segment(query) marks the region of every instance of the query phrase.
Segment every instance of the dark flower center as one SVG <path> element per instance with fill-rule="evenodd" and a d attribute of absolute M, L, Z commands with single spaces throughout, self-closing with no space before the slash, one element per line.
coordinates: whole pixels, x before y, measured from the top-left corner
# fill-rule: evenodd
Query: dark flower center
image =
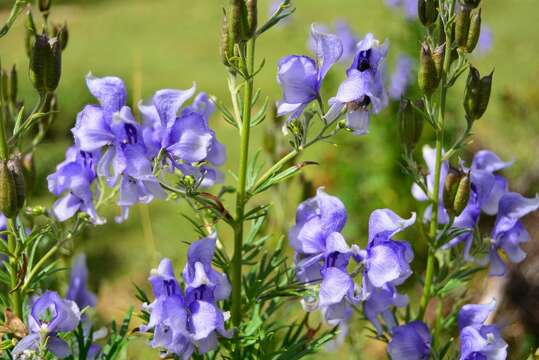
<path fill-rule="evenodd" d="M 339 254 L 338 252 L 333 252 L 327 256 L 326 261 L 326 266 L 327 268 L 331 267 L 335 267 Z"/>
<path fill-rule="evenodd" d="M 80 154 L 82 158 L 84 166 L 88 167 L 92 167 L 93 165 L 93 156 L 91 153 L 83 151 L 80 151 Z"/>
<path fill-rule="evenodd" d="M 487 360 L 487 357 L 483 354 L 479 352 L 474 352 L 465 358 L 467 359 L 465 360 Z"/>
<path fill-rule="evenodd" d="M 165 289 L 167 296 L 171 296 L 171 295 L 175 294 L 176 287 L 175 282 L 174 280 L 165 280 L 163 281 Z"/>
<path fill-rule="evenodd" d="M 367 49 L 369 50 L 361 51 L 358 56 L 357 69 L 358 71 L 363 72 L 371 68 L 369 60 L 370 58 L 371 53 L 371 49 Z"/>
<path fill-rule="evenodd" d="M 125 124 L 124 125 L 125 131 L 127 136 L 127 140 L 129 144 L 133 144 L 137 142 L 137 131 L 134 125 L 127 123 Z"/>
<path fill-rule="evenodd" d="M 365 95 L 364 95 L 361 100 L 355 101 L 350 102 L 345 105 L 347 105 L 347 109 L 348 111 L 352 111 L 365 110 L 371 104 L 371 100 L 369 96 Z"/>

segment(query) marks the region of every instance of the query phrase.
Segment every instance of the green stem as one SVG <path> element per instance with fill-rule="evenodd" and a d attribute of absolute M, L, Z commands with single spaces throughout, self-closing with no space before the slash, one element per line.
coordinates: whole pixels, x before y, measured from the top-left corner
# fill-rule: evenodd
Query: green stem
<path fill-rule="evenodd" d="M 430 222 L 429 234 L 428 255 L 425 276 L 425 283 L 422 296 L 420 300 L 420 305 L 418 318 L 423 320 L 431 297 L 432 284 L 435 270 L 435 251 L 434 244 L 436 237 L 438 226 L 438 215 L 439 201 L 443 144 L 445 120 L 447 89 L 447 75 L 451 62 L 451 55 L 453 35 L 451 25 L 445 25 L 446 35 L 446 42 L 443 67 L 441 76 L 440 103 L 436 133 L 436 156 L 433 191 L 431 200 L 432 204 L 432 216 Z M 452 6 L 450 6 L 448 19 L 452 13 Z"/>
<path fill-rule="evenodd" d="M 254 66 L 254 60 L 255 40 L 251 39 L 247 45 L 245 61 L 242 61 L 242 70 L 247 76 L 244 88 L 244 94 L 242 114 L 242 122 L 240 132 L 241 139 L 240 152 L 240 164 L 238 177 L 239 177 L 236 202 L 236 223 L 234 229 L 234 252 L 232 260 L 232 309 L 231 307 L 233 325 L 237 328 L 240 326 L 242 317 L 241 306 L 242 300 L 241 296 L 242 284 L 242 255 L 244 220 L 244 214 L 246 198 L 246 182 L 248 162 L 250 133 L 251 114 L 253 89 L 253 79 L 251 76 Z M 236 358 L 239 357 L 239 345 L 235 351 Z"/>
<path fill-rule="evenodd" d="M 17 277 L 17 267 L 19 255 L 19 246 L 17 246 L 17 238 L 14 234 L 18 233 L 17 232 L 16 224 L 13 218 L 8 219 L 8 224 L 9 232 L 7 236 L 8 248 L 9 252 L 14 256 L 10 258 L 11 271 L 10 274 L 10 284 L 11 290 L 10 294 L 11 304 L 12 309 L 15 315 L 16 316 L 22 319 L 23 315 L 22 309 L 21 294 L 21 289 L 17 289 L 18 284 L 19 280 Z"/>

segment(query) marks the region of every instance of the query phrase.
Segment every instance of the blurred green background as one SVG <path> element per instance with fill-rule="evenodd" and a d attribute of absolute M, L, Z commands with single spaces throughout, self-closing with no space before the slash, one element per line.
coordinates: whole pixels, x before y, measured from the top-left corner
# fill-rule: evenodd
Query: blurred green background
<path fill-rule="evenodd" d="M 84 77 L 90 71 L 97 76 L 116 75 L 124 79 L 131 91 L 136 75 L 141 77 L 143 99 L 161 88 L 188 88 L 195 81 L 198 88 L 227 101 L 226 75 L 219 56 L 218 46 L 223 0 L 63 0 L 53 6 L 51 21 L 68 23 L 70 40 L 63 57 L 63 74 L 58 92 L 61 112 L 50 137 L 37 154 L 37 165 L 40 176 L 35 204 L 49 204 L 54 200 L 47 195 L 45 178 L 62 159 L 66 148 L 71 142 L 70 129 L 82 105 L 93 101 L 85 86 Z M 537 25 L 537 0 L 487 0 L 483 8 L 483 19 L 494 31 L 493 49 L 485 55 L 473 57 L 473 63 L 485 74 L 495 67 L 495 82 L 489 110 L 477 124 L 475 140 L 470 149 L 489 148 L 505 159 L 515 158 L 516 163 L 507 173 L 514 189 L 530 195 L 539 191 L 539 64 L 539 29 Z M 77 246 L 88 255 L 92 286 L 99 294 L 98 312 L 103 319 L 119 318 L 130 304 L 135 304 L 133 282 L 147 287 L 146 281 L 149 271 L 163 255 L 175 260 L 179 271 L 186 247 L 182 242 L 193 240 L 196 234 L 180 214 L 189 211 L 183 204 L 155 203 L 148 208 L 134 207 L 130 219 L 120 226 L 112 222 L 114 208 L 109 211 L 109 225 L 88 230 Z M 339 146 L 320 144 L 302 158 L 321 162 L 321 166 L 307 170 L 307 176 L 317 186 L 326 186 L 327 190 L 341 197 L 350 211 L 346 233 L 349 243 L 365 242 L 368 214 L 377 207 L 390 207 L 405 215 L 414 209 L 409 192 L 410 182 L 400 170 L 395 120 L 388 110 L 373 120 L 369 136 L 356 138 L 349 135 L 338 138 Z M 389 70 L 400 53 L 420 48 L 415 35 L 400 11 L 387 7 L 382 0 L 295 0 L 297 10 L 288 24 L 270 32 L 258 42 L 258 59 L 266 58 L 266 65 L 256 81 L 265 94 L 275 101 L 281 95 L 275 79 L 277 59 L 288 54 L 308 54 L 307 42 L 310 23 L 331 24 L 338 19 L 346 20 L 360 36 L 372 31 L 379 39 L 389 38 L 390 42 Z M 0 56 L 4 67 L 16 62 L 21 76 L 21 92 L 26 104 L 33 104 L 36 100 L 26 75 L 28 63 L 24 50 L 24 28 L 20 18 L 8 36 L 0 40 Z M 234 130 L 217 115 L 211 120 L 220 138 L 227 146 L 229 155 L 224 171 L 237 171 L 237 140 Z M 455 129 L 465 124 L 460 109 L 462 81 L 450 95 L 450 122 Z M 297 185 L 288 194 L 289 203 L 277 203 L 282 218 L 291 225 L 294 209 L 300 197 Z M 157 354 L 146 349 L 140 341 L 129 349 L 129 359 L 157 358 Z M 344 66 L 337 65 L 329 81 L 336 86 L 343 75 Z M 260 127 L 255 133 L 252 150 L 262 147 L 262 132 Z M 11 1 L 0 0 L 0 18 L 5 18 Z M 261 1 L 260 10 L 262 19 L 269 14 L 269 3 Z M 346 358 L 358 358 L 350 352 L 341 354 Z M 421 249 L 416 260 L 422 262 Z"/>

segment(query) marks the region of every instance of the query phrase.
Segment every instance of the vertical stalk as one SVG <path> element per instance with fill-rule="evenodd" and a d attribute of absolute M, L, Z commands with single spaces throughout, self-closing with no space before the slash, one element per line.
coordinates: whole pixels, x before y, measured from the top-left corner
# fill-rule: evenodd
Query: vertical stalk
<path fill-rule="evenodd" d="M 242 109 L 242 122 L 240 132 L 241 141 L 240 150 L 239 178 L 237 191 L 236 206 L 236 222 L 234 230 L 234 252 L 232 260 L 232 320 L 233 324 L 236 328 L 240 325 L 242 316 L 241 312 L 242 268 L 242 254 L 244 219 L 244 214 L 246 198 L 246 176 L 248 164 L 252 99 L 253 93 L 253 80 L 251 76 L 253 72 L 254 64 L 255 39 L 248 41 L 245 58 L 242 62 L 242 71 L 247 77 L 244 89 Z M 236 356 L 240 353 L 236 348 Z"/>
<path fill-rule="evenodd" d="M 445 120 L 447 89 L 447 75 L 451 62 L 451 53 L 452 49 L 453 33 L 451 25 L 443 24 L 446 37 L 444 59 L 441 75 L 441 80 L 440 99 L 436 133 L 436 153 L 435 172 L 433 190 L 431 202 L 433 207 L 428 236 L 429 235 L 428 254 L 425 277 L 425 283 L 422 296 L 420 300 L 420 305 L 418 319 L 423 320 L 426 310 L 430 300 L 432 284 L 435 268 L 434 269 L 435 251 L 435 241 L 437 233 L 438 223 L 441 173 Z M 453 1 L 450 1 L 449 10 L 446 19 L 450 19 L 453 12 Z"/>

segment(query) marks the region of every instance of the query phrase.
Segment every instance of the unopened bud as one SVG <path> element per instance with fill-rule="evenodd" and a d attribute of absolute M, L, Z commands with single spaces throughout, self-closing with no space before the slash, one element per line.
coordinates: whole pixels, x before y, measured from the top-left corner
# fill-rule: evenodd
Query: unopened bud
<path fill-rule="evenodd" d="M 52 3 L 52 0 L 38 0 L 38 6 L 40 11 L 43 12 L 48 12 Z"/>
<path fill-rule="evenodd" d="M 471 19 L 471 8 L 466 5 L 462 5 L 459 12 L 456 17 L 455 22 L 455 40 L 459 48 L 465 49 L 467 44 L 470 25 Z"/>
<path fill-rule="evenodd" d="M 60 41 L 60 45 L 62 52 L 67 46 L 69 35 L 68 30 L 67 23 L 62 24 L 64 25 L 58 25 L 56 24 L 53 29 L 53 36 L 58 38 L 59 43 Z"/>
<path fill-rule="evenodd" d="M 443 44 L 434 49 L 432 53 L 432 57 L 434 62 L 437 73 L 438 78 L 441 79 L 445 54 L 445 44 Z"/>
<path fill-rule="evenodd" d="M 8 218 L 12 218 L 16 216 L 18 210 L 17 203 L 17 199 L 16 186 L 14 178 L 12 173 L 8 167 L 7 160 L 0 160 L 0 211 Z"/>
<path fill-rule="evenodd" d="M 230 4 L 228 14 L 229 32 L 229 36 L 231 39 L 233 45 L 237 44 L 248 39 L 247 28 L 248 28 L 247 21 L 247 11 L 246 6 L 244 0 L 230 0 Z"/>
<path fill-rule="evenodd" d="M 491 91 L 493 72 L 488 75 L 481 78 L 478 70 L 471 65 L 466 85 L 464 100 L 464 108 L 469 121 L 474 121 L 482 117 L 488 107 Z"/>
<path fill-rule="evenodd" d="M 445 179 L 443 191 L 443 198 L 444 206 L 447 212 L 454 215 L 453 203 L 458 189 L 460 180 L 462 175 L 457 169 L 450 167 Z"/>
<path fill-rule="evenodd" d="M 223 21 L 221 31 L 221 36 L 220 49 L 222 61 L 224 65 L 229 66 L 229 61 L 233 55 L 233 49 L 234 45 L 232 39 L 229 35 L 229 28 L 226 11 L 223 17 Z"/>
<path fill-rule="evenodd" d="M 258 19 L 257 0 L 246 0 L 247 16 L 247 26 L 248 24 L 247 33 L 250 39 L 251 38 L 252 38 L 256 32 L 258 24 Z"/>
<path fill-rule="evenodd" d="M 455 215 L 459 216 L 467 205 L 469 200 L 471 188 L 470 176 L 469 173 L 461 177 L 455 196 L 453 207 Z"/>
<path fill-rule="evenodd" d="M 466 46 L 466 52 L 471 53 L 476 47 L 480 36 L 481 22 L 481 8 L 472 14 L 470 24 L 467 41 Z"/>
<path fill-rule="evenodd" d="M 40 92 L 51 92 L 55 90 L 60 80 L 61 72 L 61 49 L 60 44 L 57 38 L 49 39 L 47 35 L 37 35 L 35 43 L 32 51 L 30 65 L 30 76 L 36 90 Z"/>
<path fill-rule="evenodd" d="M 436 89 L 439 83 L 440 78 L 438 74 L 431 50 L 429 46 L 426 42 L 423 42 L 421 47 L 420 58 L 420 63 L 418 75 L 418 84 L 423 93 L 430 96 Z"/>
<path fill-rule="evenodd" d="M 193 176 L 189 175 L 185 176 L 184 176 L 182 180 L 183 185 L 187 187 L 191 187 L 195 184 L 195 180 Z"/>
<path fill-rule="evenodd" d="M 10 100 L 14 105 L 17 101 L 18 89 L 18 76 L 17 72 L 16 67 L 14 64 L 11 69 L 10 76 L 9 75 L 10 80 L 9 95 Z"/>
<path fill-rule="evenodd" d="M 15 185 L 16 193 L 16 202 L 17 212 L 24 206 L 25 196 L 25 182 L 22 164 L 21 159 L 19 154 L 14 154 L 10 159 L 7 164 L 10 171 L 13 177 Z"/>
<path fill-rule="evenodd" d="M 418 16 L 422 24 L 427 27 L 432 26 L 436 22 L 438 15 L 438 0 L 418 0 Z"/>
<path fill-rule="evenodd" d="M 481 1 L 482 0 L 460 0 L 461 5 L 465 5 L 471 7 L 471 8 L 475 8 L 478 7 Z"/>
<path fill-rule="evenodd" d="M 399 134 L 401 139 L 401 143 L 409 149 L 413 149 L 418 142 L 421 136 L 423 128 L 423 116 L 415 106 L 422 109 L 424 105 L 422 101 L 418 101 L 415 105 L 408 99 L 402 99 L 400 105 L 399 118 L 398 116 L 399 124 Z"/>

